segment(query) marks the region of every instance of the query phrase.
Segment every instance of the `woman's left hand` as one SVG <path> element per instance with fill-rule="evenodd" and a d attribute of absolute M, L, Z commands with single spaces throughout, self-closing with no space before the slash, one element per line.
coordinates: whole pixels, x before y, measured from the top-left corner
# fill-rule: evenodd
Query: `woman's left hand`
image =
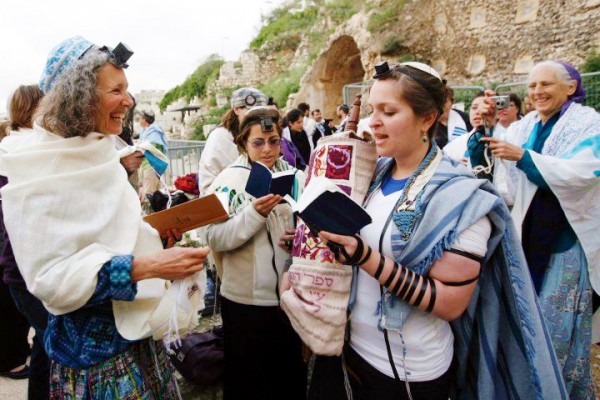
<path fill-rule="evenodd" d="M 183 235 L 182 234 L 179 230 L 174 228 L 174 229 L 167 230 L 165 235 L 161 236 L 161 238 L 163 242 L 164 248 L 167 249 L 172 247 L 176 244 L 175 243 L 181 240 Z"/>
<path fill-rule="evenodd" d="M 352 257 L 356 251 L 358 246 L 358 242 L 356 238 L 352 236 L 348 236 L 340 235 L 325 231 L 320 231 L 319 236 L 324 243 L 327 244 L 327 242 L 331 241 L 343 246 L 347 254 Z"/>
<path fill-rule="evenodd" d="M 483 137 L 479 140 L 486 142 L 489 142 L 489 147 L 493 155 L 498 158 L 507 160 L 512 161 L 520 161 L 526 151 L 520 147 L 501 140 L 493 137 Z"/>

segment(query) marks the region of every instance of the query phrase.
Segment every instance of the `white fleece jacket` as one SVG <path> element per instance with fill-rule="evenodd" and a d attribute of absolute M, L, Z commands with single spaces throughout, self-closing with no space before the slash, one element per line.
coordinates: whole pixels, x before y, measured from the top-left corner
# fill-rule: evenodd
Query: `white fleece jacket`
<path fill-rule="evenodd" d="M 230 219 L 224 222 L 207 226 L 201 229 L 201 234 L 212 251 L 217 270 L 222 279 L 221 294 L 229 300 L 248 305 L 275 306 L 279 304 L 278 289 L 284 265 L 291 256 L 278 246 L 279 239 L 284 233 L 286 228 L 293 228 L 293 216 L 291 208 L 287 203 L 281 203 L 265 218 L 256 211 L 252 205 L 253 197 L 244 191 L 250 170 L 247 156 L 242 155 L 216 178 L 206 194 L 223 192 L 228 193 Z M 297 198 L 304 185 L 305 177 L 304 172 L 297 170 L 296 175 Z M 278 171 L 292 168 L 282 160 L 278 160 L 273 170 Z"/>

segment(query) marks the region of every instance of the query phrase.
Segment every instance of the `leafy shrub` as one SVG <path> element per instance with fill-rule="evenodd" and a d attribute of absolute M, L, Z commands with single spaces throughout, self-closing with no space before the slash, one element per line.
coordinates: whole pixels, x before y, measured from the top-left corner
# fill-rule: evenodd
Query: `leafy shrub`
<path fill-rule="evenodd" d="M 347 20 L 359 11 L 359 2 L 355 0 L 338 0 L 336 1 L 326 2 L 323 6 L 325 12 L 332 20 L 335 24 L 340 24 Z"/>
<path fill-rule="evenodd" d="M 250 48 L 257 49 L 266 43 L 279 38 L 281 43 L 291 44 L 291 41 L 282 40 L 282 37 L 293 35 L 297 35 L 303 32 L 308 32 L 317 21 L 318 9 L 317 5 L 309 5 L 304 10 L 298 11 L 292 11 L 295 5 L 291 2 L 274 10 L 270 16 L 266 17 L 266 23 L 261 29 L 257 35 L 250 44 Z"/>
<path fill-rule="evenodd" d="M 381 52 L 382 55 L 386 55 L 397 54 L 401 52 L 404 48 L 402 42 L 397 36 L 393 35 L 387 38 L 384 43 L 383 48 Z"/>
<path fill-rule="evenodd" d="M 163 97 L 159 105 L 161 110 L 164 111 L 169 104 L 182 97 L 186 97 L 187 102 L 196 96 L 202 97 L 206 96 L 206 90 L 209 85 L 218 78 L 219 69 L 224 62 L 219 55 L 213 54 L 206 59 L 183 83 L 168 91 Z"/>
<path fill-rule="evenodd" d="M 372 13 L 369 20 L 367 28 L 370 33 L 380 33 L 386 30 L 391 25 L 395 23 L 403 7 L 403 0 L 384 0 L 377 11 Z"/>
<path fill-rule="evenodd" d="M 600 56 L 596 49 L 592 49 L 586 58 L 586 60 L 581 64 L 580 69 L 581 73 L 587 73 L 600 71 Z"/>
<path fill-rule="evenodd" d="M 278 76 L 268 81 L 259 87 L 268 97 L 273 97 L 275 102 L 281 107 L 284 107 L 290 94 L 297 92 L 300 87 L 300 81 L 305 70 L 304 68 L 298 68 L 286 71 Z"/>

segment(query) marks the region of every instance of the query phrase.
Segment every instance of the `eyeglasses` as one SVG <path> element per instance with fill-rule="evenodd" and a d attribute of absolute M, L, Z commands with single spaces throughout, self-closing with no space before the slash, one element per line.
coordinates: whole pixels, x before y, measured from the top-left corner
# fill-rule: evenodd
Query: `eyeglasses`
<path fill-rule="evenodd" d="M 255 139 L 247 141 L 251 144 L 253 148 L 257 149 L 261 149 L 265 146 L 266 142 L 265 139 L 261 138 L 257 138 Z M 279 147 L 281 144 L 281 138 L 277 137 L 271 137 L 268 141 L 270 147 Z"/>

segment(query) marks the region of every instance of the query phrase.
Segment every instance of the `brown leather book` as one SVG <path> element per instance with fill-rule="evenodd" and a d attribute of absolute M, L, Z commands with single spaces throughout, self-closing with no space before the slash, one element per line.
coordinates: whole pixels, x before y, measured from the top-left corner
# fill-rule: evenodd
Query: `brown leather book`
<path fill-rule="evenodd" d="M 213 194 L 189 201 L 171 208 L 144 216 L 144 220 L 156 229 L 162 237 L 168 229 L 177 229 L 182 233 L 202 226 L 227 220 L 229 216 L 222 203 L 215 194 Z"/>

